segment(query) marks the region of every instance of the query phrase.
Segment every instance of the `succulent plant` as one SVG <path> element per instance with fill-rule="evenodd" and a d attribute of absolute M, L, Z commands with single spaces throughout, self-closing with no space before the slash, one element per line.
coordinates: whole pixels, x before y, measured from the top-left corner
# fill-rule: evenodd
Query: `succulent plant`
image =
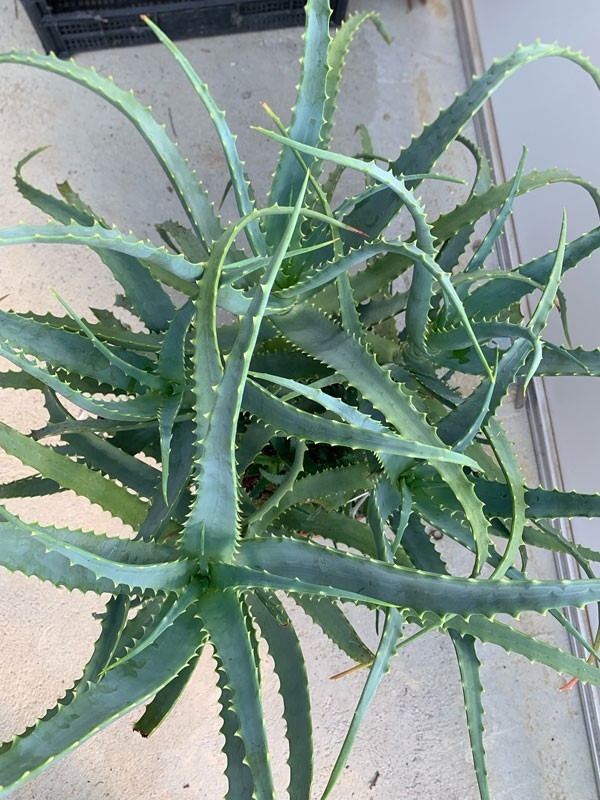
<path fill-rule="evenodd" d="M 496 411 L 515 381 L 542 375 L 599 375 L 600 352 L 554 346 L 542 338 L 552 308 L 563 310 L 560 277 L 600 246 L 600 227 L 568 242 L 565 221 L 553 251 L 505 272 L 489 263 L 517 196 L 558 181 L 579 184 L 600 208 L 597 189 L 565 171 L 518 171 L 508 183 L 494 184 L 486 155 L 464 133 L 474 114 L 507 77 L 532 61 L 555 55 L 575 61 L 600 86 L 600 73 L 580 55 L 557 45 L 526 45 L 493 65 L 389 162 L 373 155 L 366 129 L 359 158 L 329 149 L 337 95 L 345 56 L 357 30 L 375 14 L 353 14 L 332 38 L 327 0 L 309 0 L 300 83 L 289 129 L 267 108 L 273 130 L 259 129 L 282 145 L 268 200 L 258 206 L 224 114 L 185 57 L 150 20 L 146 20 L 177 61 L 216 126 L 240 217 L 223 228 L 199 180 L 149 109 L 98 73 L 50 56 L 9 52 L 0 61 L 42 69 L 82 85 L 115 106 L 135 126 L 164 170 L 190 224 L 160 224 L 162 247 L 107 225 L 66 183 L 57 197 L 33 187 L 22 174 L 33 152 L 16 166 L 17 190 L 54 221 L 0 229 L 0 245 L 45 242 L 91 248 L 123 288 L 119 301 L 139 322 L 132 330 L 113 309 L 92 309 L 84 320 L 63 300 L 64 316 L 0 311 L 0 354 L 13 368 L 0 374 L 1 390 L 25 389 L 43 396 L 48 422 L 28 436 L 0 422 L 0 448 L 35 472 L 0 485 L 1 499 L 44 497 L 72 490 L 132 527 L 131 538 L 24 521 L 1 504 L 0 565 L 61 587 L 108 596 L 95 649 L 79 680 L 37 723 L 5 744 L 0 752 L 0 794 L 7 794 L 118 717 L 146 705 L 135 727 L 144 736 L 151 734 L 178 700 L 207 642 L 216 661 L 229 799 L 274 798 L 261 698 L 262 640 L 275 666 L 286 728 L 291 800 L 309 799 L 312 789 L 311 713 L 304 658 L 289 612 L 296 603 L 368 674 L 360 701 L 322 799 L 329 794 L 345 763 L 364 713 L 398 650 L 427 633 L 449 635 L 461 670 L 466 717 L 481 798 L 488 798 L 478 642 L 490 642 L 585 681 L 600 685 L 596 646 L 572 628 L 562 609 L 600 601 L 600 584 L 590 566 L 600 555 L 566 540 L 548 519 L 600 515 L 600 497 L 527 486 Z M 457 180 L 433 171 L 442 153 L 457 140 L 472 154 L 476 175 L 464 201 L 437 219 L 429 219 L 418 193 L 424 180 Z M 591 658 L 584 660 L 520 631 L 516 619 L 524 611 L 551 615 L 583 643 Z M 536 548 L 569 554 L 587 577 L 577 581 L 537 580 L 528 574 L 527 553 Z M 376 608 L 382 631 L 374 654 L 364 645 L 345 612 L 347 603 Z M 434 529 L 472 555 L 471 576 L 453 575 L 430 530 Z M 365 182 L 357 195 L 339 198 L 339 177 L 352 170 Z M 390 231 L 401 213 L 412 222 L 402 237 Z M 534 312 L 524 319 L 520 300 L 537 292 Z"/>

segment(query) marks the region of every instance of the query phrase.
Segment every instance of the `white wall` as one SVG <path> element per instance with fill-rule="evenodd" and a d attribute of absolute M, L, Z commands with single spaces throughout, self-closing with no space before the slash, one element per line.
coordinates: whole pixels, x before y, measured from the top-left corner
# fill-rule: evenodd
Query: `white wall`
<path fill-rule="evenodd" d="M 552 58 L 528 66 L 506 82 L 494 97 L 493 105 L 506 175 L 514 174 L 524 143 L 528 148 L 527 169 L 561 166 L 600 186 L 600 91 L 586 73 L 567 60 Z M 473 0 L 484 62 L 488 66 L 494 57 L 506 55 L 519 43 L 529 43 L 538 38 L 547 42 L 557 41 L 587 54 L 596 65 L 600 65 L 600 5 L 597 0 L 562 2 L 555 0 Z M 565 488 L 598 493 L 600 489 L 600 426 L 596 420 L 600 404 L 600 381 L 589 378 L 558 378 L 544 381 Z M 567 209 L 569 239 L 599 224 L 598 215 L 590 199 L 582 189 L 561 184 L 537 192 L 519 201 L 516 225 L 518 243 L 523 260 L 527 260 L 556 246 L 559 233 L 563 206 Z M 573 346 L 600 347 L 599 303 L 600 299 L 600 254 L 596 254 L 569 274 L 564 283 L 568 304 L 568 317 Z M 600 522 L 592 520 L 575 520 L 573 526 L 576 539 L 600 550 Z M 550 338 L 559 343 L 564 341 L 558 315 L 554 314 L 549 328 Z"/>

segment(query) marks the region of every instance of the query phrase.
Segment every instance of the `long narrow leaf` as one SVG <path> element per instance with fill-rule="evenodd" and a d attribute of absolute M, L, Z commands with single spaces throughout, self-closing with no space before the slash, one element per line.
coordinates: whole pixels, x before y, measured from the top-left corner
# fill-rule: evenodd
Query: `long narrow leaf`
<path fill-rule="evenodd" d="M 109 672 L 100 682 L 81 684 L 73 695 L 68 694 L 51 715 L 38 723 L 23 736 L 14 738 L 0 749 L 0 796 L 5 796 L 46 767 L 71 751 L 95 733 L 145 702 L 176 676 L 194 656 L 203 639 L 199 620 L 196 615 L 197 610 L 194 605 L 168 629 L 154 645 L 141 653 L 127 665 Z"/>

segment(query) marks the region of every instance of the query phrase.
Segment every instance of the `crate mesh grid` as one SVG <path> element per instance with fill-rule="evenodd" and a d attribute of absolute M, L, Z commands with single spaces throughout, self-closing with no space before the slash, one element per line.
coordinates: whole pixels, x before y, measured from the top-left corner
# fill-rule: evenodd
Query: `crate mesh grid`
<path fill-rule="evenodd" d="M 147 14 L 171 39 L 178 39 L 299 26 L 304 23 L 304 0 L 145 0 L 141 3 L 130 0 L 21 0 L 47 52 L 54 51 L 59 57 L 68 57 L 77 52 L 151 43 L 156 41 L 154 34 L 140 19 L 140 14 Z M 331 0 L 333 22 L 339 25 L 344 17 L 348 0 Z"/>

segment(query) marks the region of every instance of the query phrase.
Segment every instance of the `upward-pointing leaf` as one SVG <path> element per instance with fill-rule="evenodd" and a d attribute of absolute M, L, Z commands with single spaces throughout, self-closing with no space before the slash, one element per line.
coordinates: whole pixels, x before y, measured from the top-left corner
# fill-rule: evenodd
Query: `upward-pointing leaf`
<path fill-rule="evenodd" d="M 331 11 L 329 0 L 308 0 L 304 38 L 304 51 L 301 62 L 301 77 L 291 123 L 288 134 L 291 139 L 314 145 L 318 144 L 324 122 L 324 111 L 327 100 L 326 85 L 328 71 L 327 54 L 330 37 L 328 24 Z M 295 204 L 302 193 L 301 188 L 312 159 L 305 159 L 306 168 L 296 157 L 295 153 L 288 148 L 284 148 L 281 153 L 278 165 L 272 182 L 268 206 Z M 267 238 L 272 247 L 279 241 L 285 228 L 285 221 L 277 216 L 267 220 Z"/>
<path fill-rule="evenodd" d="M 198 463 L 197 490 L 194 504 L 186 524 L 183 542 L 189 551 L 207 558 L 229 559 L 233 553 L 238 532 L 237 468 L 235 461 L 235 440 L 238 418 L 251 359 L 258 337 L 261 324 L 276 277 L 298 223 L 308 179 L 306 174 L 302 192 L 290 217 L 286 230 L 260 280 L 255 287 L 248 311 L 241 320 L 237 336 L 223 368 L 217 362 L 218 350 L 212 354 L 216 383 L 210 382 L 208 391 L 204 390 L 206 375 L 201 372 L 204 354 L 197 351 L 196 385 L 199 402 L 196 409 L 197 427 L 202 433 L 199 443 L 200 458 Z M 208 419 L 201 418 L 208 412 Z M 211 340 L 209 347 L 216 346 Z"/>

